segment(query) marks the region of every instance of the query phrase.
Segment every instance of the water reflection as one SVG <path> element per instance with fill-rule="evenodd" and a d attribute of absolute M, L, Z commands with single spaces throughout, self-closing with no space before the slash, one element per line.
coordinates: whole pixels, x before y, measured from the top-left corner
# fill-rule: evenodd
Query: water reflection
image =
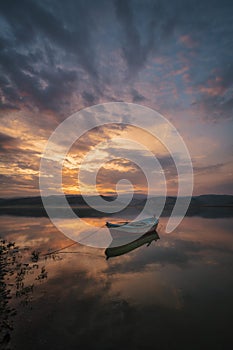
<path fill-rule="evenodd" d="M 161 217 L 158 232 L 160 239 L 146 247 L 145 242 L 134 250 L 134 245 L 129 246 L 130 250 L 109 260 L 105 260 L 105 250 L 93 248 L 74 243 L 56 230 L 47 218 L 24 218 L 1 216 L 1 237 L 8 242 L 14 242 L 18 250 L 21 266 L 12 265 L 13 272 L 10 277 L 8 273 L 3 276 L 6 283 L 6 290 L 10 290 L 7 307 L 14 309 L 17 314 L 10 315 L 11 329 L 7 330 L 11 336 L 8 344 L 16 349 L 78 349 L 143 349 L 159 347 L 165 349 L 178 348 L 198 349 L 211 348 L 229 348 L 233 304 L 232 300 L 233 286 L 232 276 L 233 268 L 233 254 L 232 219 L 221 219 L 185 218 L 179 228 L 171 234 L 164 234 L 166 219 Z M 16 275 L 25 267 L 23 282 L 26 294 L 16 298 L 17 282 Z M 108 219 L 90 218 L 99 227 Z M 26 297 L 27 303 L 21 303 Z"/>
<path fill-rule="evenodd" d="M 154 232 L 150 232 L 143 235 L 137 239 L 131 239 L 133 240 L 129 243 L 122 245 L 118 246 L 108 247 L 105 251 L 107 261 L 110 257 L 114 257 L 126 254 L 142 246 L 143 245 L 147 244 L 147 248 L 152 242 L 152 241 L 156 241 L 160 238 L 158 234 L 155 230 Z"/>

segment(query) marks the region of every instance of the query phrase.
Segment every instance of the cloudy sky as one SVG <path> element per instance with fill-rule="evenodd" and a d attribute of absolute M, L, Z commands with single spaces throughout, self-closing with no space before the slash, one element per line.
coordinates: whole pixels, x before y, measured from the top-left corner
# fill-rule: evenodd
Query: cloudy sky
<path fill-rule="evenodd" d="M 1 118 L 0 141 L 1 169 L 1 196 L 39 195 L 39 167 L 41 155 L 49 136 L 60 123 L 73 113 L 96 104 L 117 101 L 131 102 L 149 107 L 159 112 L 173 124 L 182 136 L 190 152 L 194 171 L 194 194 L 215 193 L 233 194 L 232 179 L 233 91 L 233 3 L 229 0 L 162 0 L 130 0 L 96 0 L 70 0 L 66 1 L 40 0 L 27 0 L 0 2 L 0 114 Z M 141 134 L 132 127 L 111 125 L 94 130 L 80 140 L 71 150 L 64 165 L 64 190 L 68 193 L 79 193 L 77 174 L 81 159 L 100 142 L 109 140 L 113 137 L 131 137 L 140 142 Z M 142 171 L 124 157 L 120 160 L 120 155 L 129 149 L 127 144 L 115 145 L 113 141 L 102 153 L 102 158 L 111 151 L 118 156 L 106 163 L 99 172 L 98 185 L 102 193 L 114 193 L 114 185 L 121 178 L 130 178 L 138 192 L 145 192 L 146 180 Z M 177 188 L 176 175 L 171 157 L 156 140 L 150 140 L 150 148 L 160 161 L 168 182 L 168 192 L 175 195 Z M 141 152 L 146 168 L 151 169 L 147 157 Z M 93 171 L 89 161 L 87 172 Z M 149 138 L 144 135 L 144 145 Z M 92 164 L 96 158 L 92 156 Z"/>

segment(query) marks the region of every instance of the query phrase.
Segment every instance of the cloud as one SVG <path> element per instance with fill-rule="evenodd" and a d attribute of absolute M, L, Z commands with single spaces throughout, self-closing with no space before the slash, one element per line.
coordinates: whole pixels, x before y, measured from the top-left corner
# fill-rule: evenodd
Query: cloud
<path fill-rule="evenodd" d="M 212 174 L 210 173 L 218 171 L 227 164 L 223 163 L 218 163 L 218 164 L 203 166 L 198 166 L 193 168 L 194 172 L 197 174 Z"/>
<path fill-rule="evenodd" d="M 123 29 L 122 51 L 124 56 L 128 67 L 129 74 L 131 78 L 135 74 L 142 68 L 146 61 L 149 53 L 153 48 L 153 25 L 154 21 L 150 16 L 149 19 L 150 23 L 146 33 L 147 37 L 146 41 L 147 42 L 143 43 L 137 25 L 134 15 L 133 3 L 129 1 L 119 0 L 115 0 L 116 15 Z"/>
<path fill-rule="evenodd" d="M 147 192 L 147 180 L 145 175 L 142 170 L 141 170 L 131 162 L 127 160 L 123 159 L 116 159 L 109 162 L 102 167 L 99 171 L 97 177 L 97 188 L 104 192 L 102 193 L 111 192 L 115 192 L 115 187 L 118 181 L 125 179 L 129 180 L 134 187 L 134 191 L 138 191 Z"/>
<path fill-rule="evenodd" d="M 34 62 L 34 57 L 17 53 L 15 50 L 11 50 L 11 52 L 6 54 L 4 52 L 0 54 L 0 60 L 4 70 L 6 79 L 1 88 L 2 92 L 10 107 L 13 101 L 22 107 L 22 106 L 36 104 L 34 105 L 41 109 L 50 109 L 57 112 L 61 106 L 61 100 L 65 100 L 68 95 L 69 97 L 76 83 L 77 75 L 75 70 L 59 68 L 54 67 L 49 69 L 47 68 L 42 68 L 38 71 L 33 67 L 38 60 L 38 57 Z"/>
<path fill-rule="evenodd" d="M 34 194 L 38 194 L 39 190 L 38 188 L 39 160 L 40 152 L 30 149 L 30 143 L 22 143 L 22 139 L 15 137 L 2 133 L 0 133 L 0 145 L 1 167 L 1 180 L 0 185 L 2 197 L 3 196 L 15 195 L 15 193 L 22 194 L 22 195 L 27 194 L 31 195 Z"/>
<path fill-rule="evenodd" d="M 71 22 L 66 21 L 66 23 L 63 22 L 61 17 L 54 13 L 54 8 L 45 7 L 41 4 L 35 1 L 22 0 L 20 8 L 19 9 L 17 1 L 12 1 L 10 4 L 6 3 L 2 4 L 1 9 L 3 14 L 10 25 L 17 40 L 21 44 L 32 44 L 34 40 L 45 36 L 47 40 L 59 47 L 63 50 L 75 54 L 78 61 L 90 75 L 96 76 L 96 71 L 94 65 L 93 57 L 90 42 L 90 27 L 86 20 L 89 8 L 88 6 L 82 6 L 82 3 L 78 2 L 71 2 L 71 10 L 75 11 L 75 18 L 71 16 L 73 12 L 69 12 Z M 61 3 L 57 7 L 61 11 L 65 8 Z M 75 24 L 74 29 L 72 26 Z"/>
<path fill-rule="evenodd" d="M 96 96 L 93 94 L 86 91 L 85 90 L 82 94 L 82 96 L 84 100 L 86 105 L 88 106 L 92 105 L 96 103 Z"/>
<path fill-rule="evenodd" d="M 146 100 L 146 97 L 139 93 L 137 90 L 133 89 L 132 89 L 131 93 L 132 93 L 133 102 L 137 103 L 142 102 Z"/>
<path fill-rule="evenodd" d="M 1 88 L 3 97 L 6 101 L 2 104 L 2 108 L 18 108 L 14 105 L 21 107 L 34 104 L 41 109 L 50 109 L 57 112 L 65 102 L 69 100 L 73 92 L 77 87 L 78 83 L 78 79 L 81 75 L 88 74 L 90 79 L 94 80 L 98 79 L 94 59 L 93 46 L 91 42 L 91 33 L 92 29 L 87 20 L 90 10 L 89 6 L 84 6 L 79 2 L 73 2 L 71 6 L 73 10 L 76 17 L 72 16 L 72 10 L 68 11 L 64 7 L 65 16 L 57 14 L 64 9 L 62 4 L 53 8 L 43 6 L 43 3 L 32 1 L 23 0 L 19 7 L 17 2 L 13 0 L 10 4 L 4 3 L 1 4 L 2 15 L 6 21 L 2 23 L 2 35 L 4 36 L 1 41 L 3 49 L 0 56 L 0 61 L 3 71 L 3 75 Z M 73 20 L 67 21 L 67 16 L 71 16 Z"/>
<path fill-rule="evenodd" d="M 168 5 L 165 1 L 112 0 L 88 1 L 51 1 L 22 0 L 19 5 L 16 0 L 1 2 L 0 30 L 0 113 L 7 131 L 12 130 L 11 135 L 16 135 L 13 130 L 17 125 L 27 123 L 27 135 L 31 134 L 31 139 L 38 140 L 42 134 L 45 140 L 58 123 L 69 115 L 84 107 L 99 103 L 113 101 L 125 101 L 144 104 L 165 114 L 182 132 L 184 124 L 190 122 L 189 139 L 195 140 L 201 128 L 200 121 L 204 121 L 207 125 L 231 121 L 233 114 L 233 76 L 232 51 L 233 23 L 231 19 L 232 1 L 207 1 L 175 0 Z M 16 163 L 15 157 L 10 149 L 16 148 L 16 153 L 23 157 L 24 139 L 19 137 L 18 141 L 7 139 L 2 147 Z M 79 144 L 80 150 L 87 151 L 94 145 L 94 139 L 88 138 Z M 169 163 L 164 169 L 169 181 L 177 174 Z M 107 134 L 99 130 L 100 138 L 108 138 Z M 33 170 L 38 161 L 37 155 L 31 155 L 36 157 L 32 163 Z M 25 132 L 19 126 L 17 135 Z M 211 138 L 211 127 L 206 132 Z M 223 135 L 222 142 L 228 142 Z M 8 163 L 6 155 L 4 160 Z"/>
<path fill-rule="evenodd" d="M 19 143 L 19 139 L 15 138 L 11 136 L 0 132 L 0 152 L 5 152 L 12 149 L 12 148 L 15 149 Z"/>
<path fill-rule="evenodd" d="M 62 114 L 62 109 L 67 110 L 71 103 L 80 108 L 104 100 L 123 100 L 128 97 L 127 89 L 130 93 L 134 102 L 150 101 L 151 96 L 131 88 L 131 79 L 125 81 L 129 77 L 139 79 L 138 75 L 143 69 L 144 75 L 138 80 L 146 80 L 146 72 L 148 65 L 153 69 L 151 73 L 158 85 L 158 91 L 162 89 L 163 93 L 158 101 L 160 106 L 166 105 L 168 100 L 171 105 L 173 91 L 164 91 L 162 84 L 165 78 L 165 71 L 169 74 L 182 70 L 183 63 L 176 60 L 182 56 L 191 61 L 186 73 L 191 79 L 191 88 L 202 87 L 195 97 L 196 103 L 209 111 L 214 102 L 218 105 L 220 117 L 224 119 L 225 113 L 230 115 L 232 108 L 232 101 L 230 92 L 218 99 L 209 97 L 204 90 L 204 82 L 210 78 L 214 68 L 222 68 L 222 79 L 231 86 L 231 77 L 226 68 L 231 63 L 229 46 L 232 35 L 232 25 L 227 22 L 230 11 L 231 3 L 226 1 L 220 4 L 216 1 L 196 2 L 177 0 L 168 6 L 162 1 L 151 2 L 125 1 L 90 1 L 86 3 L 79 1 L 70 1 L 68 7 L 66 3 L 50 1 L 49 3 L 23 0 L 20 5 L 15 1 L 1 3 L 1 30 L 0 46 L 2 47 L 0 59 L 3 71 L 1 82 L 2 98 L 1 109 L 6 110 L 29 107 L 53 111 L 57 114 Z M 166 67 L 162 75 L 149 59 L 163 59 L 170 58 L 175 67 Z M 126 71 L 119 59 L 120 50 L 126 63 Z M 221 50 L 216 50 L 216 44 L 219 40 L 223 46 Z M 213 23 L 215 23 L 215 35 L 216 41 L 212 39 Z M 174 82 L 178 92 L 177 96 L 181 99 L 178 83 Z M 112 57 L 117 60 L 118 65 L 112 65 Z M 126 84 L 126 90 L 119 89 L 119 85 Z M 101 60 L 100 51 L 106 58 L 106 62 Z M 223 24 L 224 17 L 228 25 Z M 198 64 L 193 64 L 195 59 Z"/>
<path fill-rule="evenodd" d="M 197 87 L 199 94 L 197 98 L 196 102 L 201 109 L 205 111 L 205 118 L 208 120 L 218 121 L 224 119 L 233 119 L 233 96 L 232 98 L 233 90 L 233 64 L 231 63 L 224 66 L 220 67 L 213 70 L 207 80 L 199 85 Z"/>
<path fill-rule="evenodd" d="M 184 239 L 186 238 L 177 239 L 171 236 L 169 240 L 162 236 L 159 241 L 155 242 L 153 241 L 149 249 L 145 245 L 134 253 L 132 255 L 130 260 L 125 259 L 123 265 L 119 259 L 114 265 L 109 266 L 108 272 L 122 272 L 126 273 L 139 271 L 144 272 L 148 270 L 152 266 L 158 264 L 164 266 L 170 265 L 177 266 L 181 268 L 186 268 L 196 262 L 204 261 L 206 257 L 206 252 L 209 251 L 214 256 L 219 255 L 218 260 L 224 252 L 229 258 L 232 253 L 232 249 L 228 247 L 227 242 L 222 242 L 220 245 L 219 242 L 200 242 Z"/>

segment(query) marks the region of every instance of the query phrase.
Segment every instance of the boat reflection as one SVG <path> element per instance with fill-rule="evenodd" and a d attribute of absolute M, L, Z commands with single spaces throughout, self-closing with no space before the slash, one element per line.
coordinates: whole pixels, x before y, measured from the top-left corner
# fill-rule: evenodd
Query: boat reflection
<path fill-rule="evenodd" d="M 123 255 L 140 247 L 143 245 L 147 244 L 148 247 L 154 240 L 155 242 L 160 238 L 157 232 L 155 231 L 151 231 L 153 232 L 148 232 L 144 234 L 140 237 L 136 239 L 135 239 L 128 243 L 123 245 L 115 246 L 111 247 L 111 245 L 105 250 L 106 260 L 107 260 L 112 257 L 116 257 L 122 255 Z"/>

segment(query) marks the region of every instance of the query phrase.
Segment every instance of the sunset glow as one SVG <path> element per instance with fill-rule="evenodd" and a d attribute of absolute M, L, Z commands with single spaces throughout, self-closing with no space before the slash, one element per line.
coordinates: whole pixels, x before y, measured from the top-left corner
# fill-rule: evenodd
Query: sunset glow
<path fill-rule="evenodd" d="M 22 16 L 10 11 L 7 5 L 3 6 L 0 21 L 2 50 L 0 60 L 2 70 L 0 111 L 1 119 L 0 145 L 1 159 L 1 193 L 2 197 L 35 195 L 39 194 L 38 184 L 39 166 L 42 153 L 49 137 L 56 127 L 71 114 L 84 108 L 99 103 L 118 101 L 132 102 L 147 106 L 160 112 L 174 125 L 182 136 L 189 149 L 194 168 L 194 194 L 209 193 L 232 193 L 232 59 L 231 52 L 232 26 L 227 8 L 215 5 L 208 9 L 208 17 L 204 5 L 199 4 L 192 9 L 192 22 L 187 21 L 190 15 L 188 8 L 184 7 L 177 10 L 175 1 L 170 7 L 160 4 L 163 15 L 156 20 L 156 5 L 152 2 L 125 4 L 98 2 L 91 5 L 85 4 L 81 11 L 79 3 L 74 6 L 74 14 L 62 3 L 57 7 L 47 7 L 45 1 L 40 3 L 32 1 L 30 11 L 21 3 Z M 159 160 L 170 155 L 159 142 L 143 132 L 132 127 L 103 129 L 91 132 L 71 149 L 64 164 L 63 172 L 65 193 L 80 193 L 77 181 L 78 171 L 82 158 L 99 144 L 114 137 L 129 138 L 142 143 L 155 154 Z M 116 178 L 124 177 L 125 173 L 132 175 L 137 191 L 142 192 L 146 191 L 144 180 L 134 165 L 123 159 L 121 164 L 117 161 L 106 164 L 100 173 L 101 180 L 97 186 L 101 193 L 114 193 Z M 172 164 L 163 162 L 164 172 L 170 174 L 168 180 L 168 193 L 175 194 L 177 186 Z M 107 152 L 107 147 L 93 154 L 94 159 L 85 166 L 88 171 L 99 162 L 103 161 Z M 77 18 L 79 10 L 83 13 L 82 26 Z M 171 16 L 172 13 L 177 13 L 177 18 L 173 25 Z M 121 146 L 124 151 L 128 149 L 126 144 Z M 86 25 L 91 17 L 92 26 Z M 45 25 L 42 18 L 49 18 Z M 214 23 L 214 35 L 210 34 Z M 166 127 L 159 132 L 166 133 Z M 202 32 L 203 25 L 207 30 Z"/>

